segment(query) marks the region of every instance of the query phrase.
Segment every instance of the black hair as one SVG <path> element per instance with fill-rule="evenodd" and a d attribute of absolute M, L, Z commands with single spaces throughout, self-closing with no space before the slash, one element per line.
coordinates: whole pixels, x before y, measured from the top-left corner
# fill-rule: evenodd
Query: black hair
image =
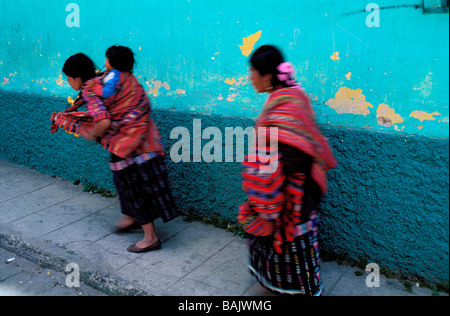
<path fill-rule="evenodd" d="M 275 87 L 281 86 L 286 87 L 290 86 L 284 81 L 280 81 L 278 77 L 280 73 L 277 68 L 281 64 L 285 61 L 283 56 L 280 50 L 274 46 L 270 45 L 265 45 L 260 47 L 255 51 L 251 57 L 250 62 L 253 68 L 259 72 L 259 74 L 263 76 L 268 74 L 272 74 L 272 86 Z"/>
<path fill-rule="evenodd" d="M 123 72 L 132 72 L 134 67 L 135 62 L 134 55 L 130 48 L 118 45 L 114 45 L 109 48 L 106 52 L 106 56 L 108 59 L 111 66 L 116 69 Z"/>
<path fill-rule="evenodd" d="M 83 83 L 95 77 L 96 75 L 96 67 L 93 61 L 89 57 L 82 53 L 79 53 L 74 55 L 67 59 L 63 67 L 64 74 L 70 77 L 75 78 L 81 78 Z"/>

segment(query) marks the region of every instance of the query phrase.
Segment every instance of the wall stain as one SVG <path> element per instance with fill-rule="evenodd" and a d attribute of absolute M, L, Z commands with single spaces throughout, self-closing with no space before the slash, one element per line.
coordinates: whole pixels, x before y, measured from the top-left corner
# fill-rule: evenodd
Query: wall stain
<path fill-rule="evenodd" d="M 415 9 L 420 9 L 423 7 L 420 5 L 410 5 L 404 4 L 406 5 L 396 5 L 380 7 L 379 6 L 379 10 L 398 9 L 412 8 Z M 367 13 L 366 9 L 362 9 L 362 10 L 351 12 L 341 15 L 343 16 L 348 16 L 356 14 Z"/>
<path fill-rule="evenodd" d="M 420 84 L 420 86 L 412 89 L 421 91 L 424 97 L 428 97 L 431 95 L 433 87 L 433 83 L 434 84 L 432 80 L 431 74 L 430 74 L 425 77 L 425 78 Z"/>

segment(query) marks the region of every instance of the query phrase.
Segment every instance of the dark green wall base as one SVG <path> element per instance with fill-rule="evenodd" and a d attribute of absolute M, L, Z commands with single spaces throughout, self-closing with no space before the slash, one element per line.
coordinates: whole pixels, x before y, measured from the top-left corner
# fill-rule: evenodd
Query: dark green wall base
<path fill-rule="evenodd" d="M 340 165 L 329 174 L 329 191 L 323 204 L 321 227 L 321 247 L 336 253 L 341 253 L 355 259 L 363 258 L 400 273 L 419 276 L 435 282 L 449 282 L 449 139 L 437 139 L 425 137 L 391 134 L 327 126 L 321 126 L 329 140 Z M 87 144 L 84 140 L 60 131 L 54 135 L 50 135 L 50 118 L 52 111 L 62 111 L 67 105 L 63 99 L 0 90 L 0 107 L 2 114 L 0 122 L 0 159 L 73 181 L 80 180 L 93 183 L 102 188 L 114 190 L 111 174 L 108 167 L 109 154 L 97 144 Z M 174 163 L 168 159 L 172 189 L 180 208 L 185 211 L 192 210 L 203 215 L 219 215 L 228 220 L 235 221 L 238 207 L 245 199 L 240 182 L 242 169 L 240 163 Z M 224 135 L 225 127 L 253 127 L 254 121 L 248 118 L 228 116 L 215 116 L 191 112 L 181 112 L 155 109 L 153 116 L 161 130 L 168 156 L 172 146 L 177 140 L 169 140 L 172 129 L 178 126 L 186 127 L 192 133 L 193 119 L 202 119 L 202 129 L 212 126 L 218 127 Z"/>

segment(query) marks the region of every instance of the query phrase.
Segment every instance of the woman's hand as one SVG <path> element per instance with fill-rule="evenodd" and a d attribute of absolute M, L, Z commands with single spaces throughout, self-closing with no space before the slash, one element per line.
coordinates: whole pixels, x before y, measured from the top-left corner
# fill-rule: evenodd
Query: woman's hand
<path fill-rule="evenodd" d="M 86 141 L 91 142 L 95 141 L 95 138 L 93 137 L 91 131 L 92 131 L 91 127 L 90 129 L 85 128 L 85 129 L 80 130 L 80 134 Z"/>
<path fill-rule="evenodd" d="M 87 129 L 80 130 L 80 134 L 85 140 L 90 142 L 94 141 L 100 137 L 104 136 L 104 135 L 111 125 L 111 120 L 109 119 L 105 119 L 99 121 L 94 124 L 91 128 Z"/>

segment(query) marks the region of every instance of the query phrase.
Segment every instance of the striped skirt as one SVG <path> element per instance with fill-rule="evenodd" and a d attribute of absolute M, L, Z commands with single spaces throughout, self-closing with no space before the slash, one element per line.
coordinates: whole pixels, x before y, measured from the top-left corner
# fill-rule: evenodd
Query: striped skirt
<path fill-rule="evenodd" d="M 161 218 L 165 223 L 177 217 L 177 209 L 170 188 L 165 160 L 165 158 L 157 155 L 148 160 L 142 161 L 137 160 L 137 163 L 128 163 L 124 160 L 119 160 L 113 155 L 111 165 L 113 172 L 114 181 L 119 197 L 121 208 L 123 214 L 135 218 L 141 226 L 154 222 L 157 218 Z M 124 168 L 116 168 L 121 165 Z"/>
<path fill-rule="evenodd" d="M 248 235 L 248 243 L 250 251 L 250 262 L 249 267 L 250 271 L 264 287 L 277 294 L 286 295 L 294 295 L 317 296 L 321 295 L 323 287 L 320 272 L 320 261 L 318 245 L 318 215 L 313 214 L 310 221 L 306 224 L 299 226 L 298 235 L 293 242 L 285 241 L 282 247 L 283 253 L 276 252 L 273 245 L 274 237 L 259 237 Z"/>

